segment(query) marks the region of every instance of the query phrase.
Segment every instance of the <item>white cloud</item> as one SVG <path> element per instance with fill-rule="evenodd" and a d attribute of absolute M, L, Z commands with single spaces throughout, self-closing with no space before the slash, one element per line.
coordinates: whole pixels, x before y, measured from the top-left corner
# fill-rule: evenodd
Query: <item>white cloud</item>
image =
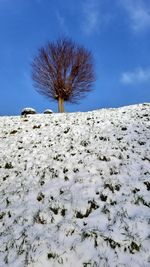
<path fill-rule="evenodd" d="M 62 30 L 64 34 L 68 35 L 68 28 L 67 28 L 64 16 L 61 15 L 59 11 L 56 13 L 57 20 L 61 29 Z"/>
<path fill-rule="evenodd" d="M 150 68 L 145 69 L 141 68 L 138 68 L 130 72 L 126 72 L 122 73 L 121 78 L 121 82 L 125 84 L 134 84 L 141 83 L 150 82 Z"/>
<path fill-rule="evenodd" d="M 121 0 L 120 2 L 123 7 L 124 7 L 127 12 L 130 19 L 130 25 L 132 29 L 136 32 L 139 32 L 147 29 L 150 28 L 150 2 L 148 5 L 145 0 Z"/>
<path fill-rule="evenodd" d="M 93 1 L 87 0 L 86 0 L 83 6 L 83 21 L 82 28 L 83 32 L 87 35 L 89 35 L 96 31 L 97 31 L 100 26 L 100 4 L 99 6 L 100 1 L 96 0 L 91 0 Z"/>

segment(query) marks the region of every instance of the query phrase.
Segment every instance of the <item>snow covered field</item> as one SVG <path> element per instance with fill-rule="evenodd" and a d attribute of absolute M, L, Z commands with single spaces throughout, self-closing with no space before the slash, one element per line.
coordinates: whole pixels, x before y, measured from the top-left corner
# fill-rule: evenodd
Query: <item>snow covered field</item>
<path fill-rule="evenodd" d="M 29 115 L 25 117 L 0 117 L 0 267 L 21 267 L 25 266 L 32 267 L 126 267 L 150 267 L 150 104 L 142 104 L 116 109 L 104 109 L 91 112 L 81 113 L 42 115 Z"/>

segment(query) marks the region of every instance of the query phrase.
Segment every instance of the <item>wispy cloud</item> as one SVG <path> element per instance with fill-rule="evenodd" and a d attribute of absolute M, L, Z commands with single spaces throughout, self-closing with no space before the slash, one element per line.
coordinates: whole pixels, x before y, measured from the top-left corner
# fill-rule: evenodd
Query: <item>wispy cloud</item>
<path fill-rule="evenodd" d="M 114 14 L 111 12 L 110 3 L 111 5 L 111 0 L 85 0 L 83 4 L 82 15 L 82 25 L 81 25 L 83 33 L 86 35 L 91 35 L 94 33 L 99 33 L 106 27 L 107 27 L 114 18 Z"/>
<path fill-rule="evenodd" d="M 125 84 L 136 84 L 150 82 L 150 68 L 145 69 L 143 68 L 138 68 L 130 72 L 125 72 L 121 74 L 121 82 Z"/>
<path fill-rule="evenodd" d="M 97 31 L 100 26 L 100 1 L 96 0 L 91 0 L 93 1 L 87 0 L 86 0 L 83 5 L 83 19 L 82 28 L 83 32 L 87 35 L 89 35 L 96 31 Z"/>
<path fill-rule="evenodd" d="M 64 16 L 62 15 L 61 14 L 58 10 L 56 14 L 57 20 L 58 22 L 61 30 L 64 34 L 68 35 L 68 30 L 65 20 Z"/>
<path fill-rule="evenodd" d="M 141 0 L 121 0 L 120 2 L 123 7 L 124 7 L 127 12 L 128 15 L 130 19 L 130 25 L 132 29 L 136 32 L 140 32 L 149 28 L 150 28 L 150 3 L 147 2 L 149 1 Z"/>

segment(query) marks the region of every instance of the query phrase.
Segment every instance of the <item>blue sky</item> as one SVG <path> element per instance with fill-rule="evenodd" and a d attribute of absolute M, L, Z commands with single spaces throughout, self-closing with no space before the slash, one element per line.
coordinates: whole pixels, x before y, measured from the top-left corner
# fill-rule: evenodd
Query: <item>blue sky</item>
<path fill-rule="evenodd" d="M 33 58 L 37 53 L 38 48 L 46 44 L 47 41 L 53 41 L 61 36 L 66 35 L 92 51 L 94 56 L 96 77 L 97 77 L 93 91 L 77 105 L 65 104 L 65 108 L 67 112 L 78 111 L 85 111 L 108 107 L 117 107 L 132 104 L 146 102 L 150 102 L 150 0 L 43 0 L 0 0 L 0 115 L 17 115 L 25 107 L 33 107 L 39 112 L 43 112 L 47 107 L 57 112 L 57 103 L 50 100 L 39 94 L 35 91 L 31 77 L 31 68 L 30 64 Z"/>

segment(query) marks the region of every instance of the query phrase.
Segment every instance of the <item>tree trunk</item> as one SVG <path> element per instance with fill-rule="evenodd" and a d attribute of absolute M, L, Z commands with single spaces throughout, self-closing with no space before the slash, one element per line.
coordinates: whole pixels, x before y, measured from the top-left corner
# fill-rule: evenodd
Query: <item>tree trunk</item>
<path fill-rule="evenodd" d="M 64 112 L 64 99 L 60 97 L 59 96 L 58 103 L 58 109 L 60 113 Z"/>

